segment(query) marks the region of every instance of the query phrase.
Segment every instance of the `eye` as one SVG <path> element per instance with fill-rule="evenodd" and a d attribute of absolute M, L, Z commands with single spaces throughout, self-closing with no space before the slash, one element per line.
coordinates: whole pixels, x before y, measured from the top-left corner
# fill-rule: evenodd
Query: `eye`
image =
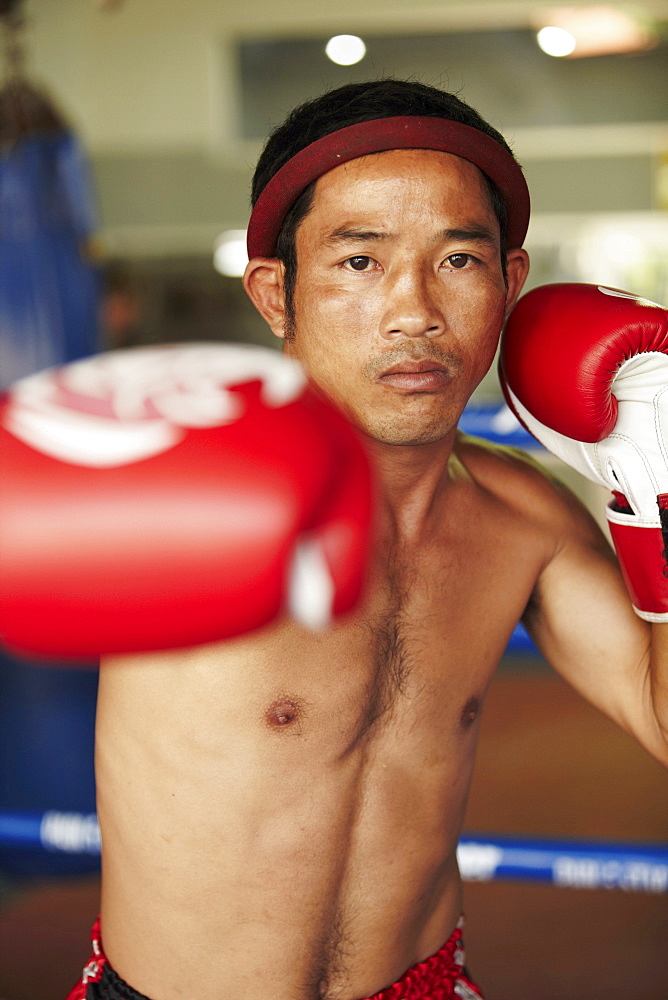
<path fill-rule="evenodd" d="M 351 269 L 359 272 L 369 269 L 369 265 L 374 263 L 373 259 L 368 256 L 356 256 L 347 259 L 344 264 L 348 265 Z"/>
<path fill-rule="evenodd" d="M 453 268 L 458 269 L 464 269 L 473 259 L 470 254 L 462 253 L 457 253 L 446 258 L 447 263 Z"/>

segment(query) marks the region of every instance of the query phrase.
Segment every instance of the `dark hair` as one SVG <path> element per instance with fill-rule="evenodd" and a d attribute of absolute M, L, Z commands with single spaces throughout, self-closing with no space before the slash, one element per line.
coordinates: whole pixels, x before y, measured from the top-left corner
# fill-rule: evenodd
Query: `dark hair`
<path fill-rule="evenodd" d="M 49 134 L 69 131 L 67 122 L 50 98 L 42 91 L 26 81 L 14 78 L 7 82 L 0 90 L 0 148 L 12 147 L 23 139 L 34 134 Z"/>
<path fill-rule="evenodd" d="M 415 81 L 383 79 L 361 83 L 351 83 L 325 93 L 296 107 L 270 135 L 259 158 L 252 181 L 251 202 L 254 206 L 263 189 L 278 170 L 299 151 L 324 136 L 348 126 L 375 119 L 407 115 L 442 118 L 461 123 L 477 129 L 493 139 L 512 155 L 512 151 L 501 134 L 491 126 L 471 107 L 455 95 Z M 284 281 L 288 332 L 294 325 L 294 293 L 297 273 L 296 236 L 298 226 L 311 208 L 316 183 L 314 180 L 298 197 L 286 215 L 276 243 L 276 256 L 282 261 L 285 270 Z M 507 246 L 507 210 L 505 202 L 497 186 L 487 175 L 483 175 L 487 183 L 493 209 L 500 226 L 501 259 L 505 277 Z"/>

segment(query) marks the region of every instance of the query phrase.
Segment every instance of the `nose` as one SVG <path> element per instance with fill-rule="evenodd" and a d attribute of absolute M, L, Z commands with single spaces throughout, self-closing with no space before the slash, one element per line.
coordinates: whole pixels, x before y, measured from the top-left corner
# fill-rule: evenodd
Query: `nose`
<path fill-rule="evenodd" d="M 439 336 L 445 331 L 445 319 L 433 285 L 433 279 L 417 268 L 403 271 L 384 289 L 385 306 L 381 322 L 381 333 L 384 338 L 390 340 L 397 339 L 402 336 L 413 338 L 425 336 L 432 338 Z"/>

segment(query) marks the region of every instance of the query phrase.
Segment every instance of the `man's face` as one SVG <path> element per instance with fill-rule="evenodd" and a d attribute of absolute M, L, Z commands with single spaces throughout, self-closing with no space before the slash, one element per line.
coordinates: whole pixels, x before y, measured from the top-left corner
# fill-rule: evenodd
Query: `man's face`
<path fill-rule="evenodd" d="M 518 294 L 525 271 L 525 256 L 521 250 L 509 254 L 509 283 L 506 287 L 500 259 L 499 228 L 482 173 L 472 164 L 454 155 L 429 150 L 397 150 L 361 157 L 333 169 L 317 181 L 312 208 L 297 229 L 297 278 L 294 301 L 294 336 L 286 342 L 286 351 L 304 364 L 314 381 L 372 438 L 394 445 L 421 444 L 439 440 L 453 429 L 468 398 L 491 365 L 508 302 Z"/>

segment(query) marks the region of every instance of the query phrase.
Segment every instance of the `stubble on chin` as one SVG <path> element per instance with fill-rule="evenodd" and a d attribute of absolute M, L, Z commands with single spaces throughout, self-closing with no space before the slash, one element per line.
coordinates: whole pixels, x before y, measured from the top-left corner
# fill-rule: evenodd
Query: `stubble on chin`
<path fill-rule="evenodd" d="M 394 446 L 419 446 L 433 444 L 445 438 L 457 425 L 459 414 L 441 413 L 432 417 L 408 412 L 404 414 L 392 413 L 383 413 L 371 409 L 361 415 L 353 414 L 353 420 L 366 436 L 379 443 Z"/>

